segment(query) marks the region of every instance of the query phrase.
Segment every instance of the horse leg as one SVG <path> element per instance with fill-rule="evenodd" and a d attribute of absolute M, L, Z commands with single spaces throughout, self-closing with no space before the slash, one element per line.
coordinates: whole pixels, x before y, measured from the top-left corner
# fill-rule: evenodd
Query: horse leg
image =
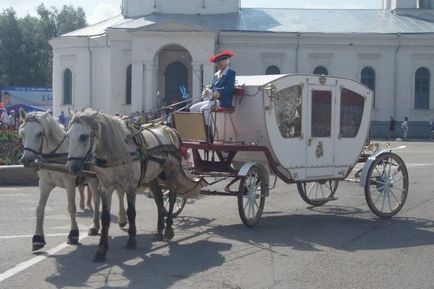
<path fill-rule="evenodd" d="M 88 185 L 88 190 L 92 191 L 93 197 L 94 208 L 93 213 L 93 224 L 89 227 L 88 231 L 88 235 L 93 236 L 99 235 L 98 234 L 98 232 L 100 227 L 99 218 L 99 212 L 100 198 L 100 193 L 98 189 L 97 181 L 90 181 Z"/>
<path fill-rule="evenodd" d="M 71 181 L 71 183 L 66 186 L 68 205 L 68 210 L 70 217 L 71 225 L 69 234 L 67 239 L 67 243 L 72 245 L 76 245 L 78 244 L 79 234 L 78 225 L 76 220 L 76 216 L 75 191 L 75 181 Z"/>
<path fill-rule="evenodd" d="M 127 202 L 128 206 L 127 213 L 128 218 L 129 226 L 128 232 L 129 236 L 126 248 L 129 249 L 134 249 L 137 247 L 136 234 L 136 223 L 135 225 L 136 213 L 135 205 L 136 197 L 135 190 L 130 190 L 127 194 Z"/>
<path fill-rule="evenodd" d="M 45 182 L 40 180 L 39 182 L 40 196 L 38 205 L 36 209 L 36 227 L 35 232 L 32 239 L 32 251 L 38 250 L 44 247 L 46 243 L 45 240 L 43 227 L 44 221 L 44 217 L 46 204 L 51 191 L 55 187 L 52 185 L 50 185 Z"/>
<path fill-rule="evenodd" d="M 167 240 L 165 241 L 171 240 L 174 236 L 174 231 L 172 226 L 173 224 L 173 210 L 176 199 L 176 189 L 175 191 L 172 187 L 169 191 L 169 209 L 168 214 L 166 217 L 166 227 L 164 233 L 164 240 Z"/>
<path fill-rule="evenodd" d="M 154 234 L 153 239 L 155 241 L 162 241 L 163 239 L 164 222 L 165 212 L 164 214 L 163 194 L 160 186 L 158 182 L 159 181 L 155 179 L 149 183 L 149 187 L 152 192 L 154 196 L 154 200 L 157 206 L 158 216 L 157 228 L 157 232 Z"/>
<path fill-rule="evenodd" d="M 100 241 L 97 250 L 94 255 L 94 261 L 99 262 L 104 261 L 109 247 L 108 240 L 109 242 L 109 236 L 110 216 L 111 200 L 112 190 L 108 194 L 106 189 L 100 192 L 101 194 L 102 203 L 101 224 L 102 225 L 101 232 Z"/>
<path fill-rule="evenodd" d="M 117 190 L 118 197 L 119 201 L 119 210 L 118 223 L 121 228 L 125 227 L 127 223 L 127 218 L 124 203 L 124 197 L 125 193 L 120 191 L 121 190 Z"/>

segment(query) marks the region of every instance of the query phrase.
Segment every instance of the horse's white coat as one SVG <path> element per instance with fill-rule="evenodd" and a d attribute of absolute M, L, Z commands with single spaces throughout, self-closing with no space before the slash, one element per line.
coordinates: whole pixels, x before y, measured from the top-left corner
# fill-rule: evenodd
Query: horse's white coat
<path fill-rule="evenodd" d="M 48 112 L 44 113 L 34 113 L 26 114 L 22 112 L 24 118 L 24 122 L 20 128 L 23 146 L 32 150 L 25 150 L 22 159 L 23 161 L 33 162 L 37 156 L 33 151 L 48 154 L 52 152 L 58 147 L 55 153 L 68 153 L 68 141 L 64 141 L 66 133 L 64 129 Z M 40 197 L 36 212 L 36 222 L 35 235 L 44 237 L 43 223 L 46 204 L 51 191 L 56 187 L 60 187 L 65 189 L 67 193 L 68 205 L 68 210 L 70 217 L 71 225 L 70 230 L 78 230 L 78 227 L 75 216 L 76 211 L 75 196 L 76 181 L 77 177 L 75 175 L 41 169 L 38 171 L 39 181 Z M 97 180 L 89 178 L 86 181 L 94 194 L 94 206 L 93 223 L 89 228 L 99 230 L 99 206 L 100 200 Z M 120 194 L 120 207 L 119 216 L 120 222 L 126 222 L 125 210 L 122 199 Z"/>

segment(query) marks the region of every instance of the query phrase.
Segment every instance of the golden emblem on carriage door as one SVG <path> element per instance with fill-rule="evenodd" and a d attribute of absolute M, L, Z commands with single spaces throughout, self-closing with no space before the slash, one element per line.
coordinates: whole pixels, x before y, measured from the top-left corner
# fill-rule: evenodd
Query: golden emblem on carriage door
<path fill-rule="evenodd" d="M 315 152 L 317 158 L 319 158 L 323 156 L 323 145 L 321 141 L 320 141 L 317 146 Z"/>

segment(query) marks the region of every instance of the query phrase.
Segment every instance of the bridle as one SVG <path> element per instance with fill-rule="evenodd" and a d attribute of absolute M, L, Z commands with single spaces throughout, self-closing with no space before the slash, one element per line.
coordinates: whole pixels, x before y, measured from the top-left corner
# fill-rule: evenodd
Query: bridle
<path fill-rule="evenodd" d="M 90 164 L 94 156 L 94 145 L 96 136 L 92 129 L 91 130 L 90 136 L 90 141 L 89 148 L 85 155 L 82 157 L 67 157 L 67 161 L 79 161 L 85 163 Z M 80 123 L 81 125 L 81 122 L 76 119 L 71 123 L 71 125 L 74 123 Z"/>
<path fill-rule="evenodd" d="M 31 122 L 35 122 L 39 124 L 41 126 L 42 130 L 42 138 L 38 151 L 28 147 L 24 147 L 23 150 L 25 151 L 29 151 L 36 155 L 39 159 L 44 160 L 46 160 L 52 158 L 66 157 L 68 155 L 65 153 L 56 153 L 58 149 L 59 149 L 66 139 L 67 135 L 66 132 L 60 142 L 57 145 L 52 151 L 48 153 L 44 153 L 42 152 L 43 148 L 44 138 L 46 137 L 44 129 L 40 122 L 36 117 L 37 116 L 33 116 L 28 118 L 25 122 L 27 123 Z"/>

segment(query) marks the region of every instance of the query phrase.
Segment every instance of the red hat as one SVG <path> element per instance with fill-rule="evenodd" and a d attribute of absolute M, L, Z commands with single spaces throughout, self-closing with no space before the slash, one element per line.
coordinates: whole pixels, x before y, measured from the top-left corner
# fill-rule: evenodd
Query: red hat
<path fill-rule="evenodd" d="M 236 54 L 232 51 L 230 50 L 226 50 L 216 55 L 211 57 L 209 60 L 211 62 L 215 63 L 221 60 L 223 60 L 231 57 L 235 55 Z"/>

